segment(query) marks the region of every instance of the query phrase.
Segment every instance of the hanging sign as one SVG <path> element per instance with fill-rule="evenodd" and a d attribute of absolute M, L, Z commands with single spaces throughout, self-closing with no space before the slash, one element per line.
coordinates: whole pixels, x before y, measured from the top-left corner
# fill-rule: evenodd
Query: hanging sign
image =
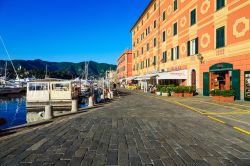
<path fill-rule="evenodd" d="M 245 80 L 245 99 L 246 101 L 250 101 L 250 71 L 245 71 L 245 76 L 244 74 Z"/>

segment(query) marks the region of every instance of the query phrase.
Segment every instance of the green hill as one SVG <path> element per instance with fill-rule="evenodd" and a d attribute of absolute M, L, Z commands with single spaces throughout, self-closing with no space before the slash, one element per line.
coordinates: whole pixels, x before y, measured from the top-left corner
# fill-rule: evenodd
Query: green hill
<path fill-rule="evenodd" d="M 75 78 L 83 74 L 85 66 L 85 62 L 76 63 L 66 62 L 51 62 L 43 61 L 39 59 L 35 60 L 13 60 L 13 63 L 20 77 L 29 77 L 34 76 L 37 78 L 44 78 L 47 64 L 48 74 L 51 78 L 61 78 L 68 79 Z M 104 76 L 106 71 L 111 69 L 112 70 L 116 70 L 116 65 L 109 64 L 103 63 L 99 63 L 92 61 L 90 61 L 88 70 L 89 76 L 96 77 L 94 78 L 99 78 Z M 15 75 L 10 63 L 8 60 L 8 77 L 12 78 L 16 76 Z M 0 74 L 2 75 L 4 74 L 5 62 L 7 61 L 0 60 Z"/>

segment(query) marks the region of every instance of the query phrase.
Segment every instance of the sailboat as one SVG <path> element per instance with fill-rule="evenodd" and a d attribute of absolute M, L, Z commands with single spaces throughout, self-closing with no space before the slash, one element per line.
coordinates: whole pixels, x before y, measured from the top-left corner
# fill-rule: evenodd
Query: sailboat
<path fill-rule="evenodd" d="M 25 90 L 26 89 L 20 82 L 20 80 L 13 63 L 10 57 L 9 53 L 1 36 L 0 34 L 0 39 L 2 43 L 4 49 L 9 58 L 11 64 L 13 68 L 16 75 L 16 80 L 15 80 L 12 82 L 8 80 L 7 79 L 7 62 L 6 60 L 5 67 L 5 74 L 4 76 L 0 78 L 0 95 L 17 94 L 18 94 Z"/>

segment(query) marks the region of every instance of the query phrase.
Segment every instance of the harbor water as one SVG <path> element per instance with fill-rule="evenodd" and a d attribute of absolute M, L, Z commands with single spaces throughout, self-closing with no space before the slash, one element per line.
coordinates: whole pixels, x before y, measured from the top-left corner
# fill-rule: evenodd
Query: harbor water
<path fill-rule="evenodd" d="M 19 125 L 25 124 L 26 122 L 26 106 L 25 97 L 21 96 L 23 97 L 7 98 L 1 98 L 0 101 L 0 119 L 4 120 L 5 123 L 1 125 L 0 124 L 0 129 L 4 129 L 12 127 Z"/>

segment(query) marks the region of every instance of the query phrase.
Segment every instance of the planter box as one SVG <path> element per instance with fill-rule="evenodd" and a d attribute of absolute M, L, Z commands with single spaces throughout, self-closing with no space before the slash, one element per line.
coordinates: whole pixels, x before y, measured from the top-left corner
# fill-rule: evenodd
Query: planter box
<path fill-rule="evenodd" d="M 169 96 L 169 93 L 162 93 L 162 96 Z"/>
<path fill-rule="evenodd" d="M 221 96 L 212 96 L 213 101 L 222 102 L 234 102 L 234 96 L 225 97 Z"/>
<path fill-rule="evenodd" d="M 232 96 L 226 97 L 220 96 L 220 101 L 223 102 L 234 102 L 234 96 Z"/>
<path fill-rule="evenodd" d="M 220 102 L 220 97 L 222 96 L 212 96 L 212 100 L 215 101 Z"/>
<path fill-rule="evenodd" d="M 183 96 L 186 97 L 192 97 L 193 95 L 193 93 L 184 93 Z"/>
<path fill-rule="evenodd" d="M 156 92 L 157 97 L 158 96 L 161 96 L 161 92 Z"/>
<path fill-rule="evenodd" d="M 174 93 L 173 96 L 176 97 L 182 97 L 183 95 L 183 93 Z"/>

